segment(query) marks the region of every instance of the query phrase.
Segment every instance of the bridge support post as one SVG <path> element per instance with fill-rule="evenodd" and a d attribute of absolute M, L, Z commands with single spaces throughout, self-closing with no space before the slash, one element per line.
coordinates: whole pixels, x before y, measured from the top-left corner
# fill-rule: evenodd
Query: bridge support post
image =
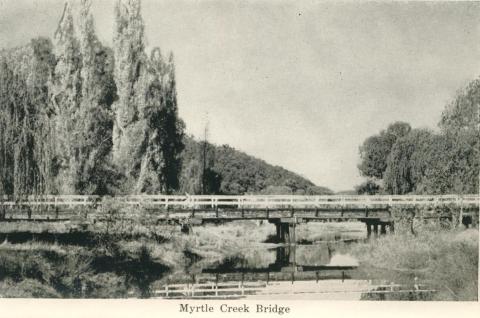
<path fill-rule="evenodd" d="M 281 241 L 282 237 L 282 231 L 281 224 L 279 223 L 275 223 L 276 231 L 276 239 L 280 241 Z"/>
<path fill-rule="evenodd" d="M 366 222 L 367 234 L 367 238 L 370 238 L 372 233 L 372 224 L 370 222 Z"/>
<path fill-rule="evenodd" d="M 479 213 L 478 211 L 474 211 L 472 214 L 471 218 L 472 222 L 471 224 L 472 228 L 478 227 L 479 223 Z"/>
<path fill-rule="evenodd" d="M 374 235 L 376 238 L 378 235 L 378 223 L 374 223 L 373 225 L 373 229 Z"/>
<path fill-rule="evenodd" d="M 392 235 L 394 232 L 394 223 L 392 220 L 389 224 L 389 230 Z"/>
<path fill-rule="evenodd" d="M 26 205 L 26 209 L 25 207 L 26 210 L 28 219 L 30 220 L 32 216 L 32 210 L 30 206 Z"/>
<path fill-rule="evenodd" d="M 380 234 L 382 235 L 386 235 L 387 231 L 386 233 L 386 223 L 382 223 L 381 226 L 381 230 Z"/>
<path fill-rule="evenodd" d="M 296 223 L 291 223 L 287 226 L 289 226 L 288 235 L 289 235 L 288 239 L 289 240 L 285 242 L 288 244 L 295 244 L 296 242 Z"/>
<path fill-rule="evenodd" d="M 278 242 L 281 242 L 287 244 L 295 244 L 296 240 L 295 230 L 296 226 L 296 222 L 295 218 L 288 218 L 284 219 L 280 219 L 270 220 L 270 222 L 275 224 L 276 230 L 276 238 Z"/>
<path fill-rule="evenodd" d="M 281 231 L 280 237 L 280 241 L 287 244 L 290 244 L 291 239 L 290 234 L 290 227 L 288 223 L 280 223 L 280 227 Z"/>
<path fill-rule="evenodd" d="M 184 223 L 180 225 L 181 229 L 181 232 L 188 235 L 193 233 L 193 226 L 191 224 L 187 223 Z"/>
<path fill-rule="evenodd" d="M 288 243 L 288 242 L 290 238 L 290 232 L 289 234 L 290 228 L 288 223 L 277 222 L 275 223 L 276 229 L 276 238 L 279 242 Z"/>
<path fill-rule="evenodd" d="M 287 265 L 289 265 L 288 264 L 290 260 L 290 249 L 285 247 L 281 247 L 276 249 L 276 256 L 275 265 L 279 268 L 281 268 Z"/>
<path fill-rule="evenodd" d="M 296 248 L 295 246 L 291 248 L 291 251 L 290 251 L 289 252 L 289 264 L 294 265 L 292 266 L 296 266 Z M 289 251 L 290 249 L 289 247 Z"/>
<path fill-rule="evenodd" d="M 463 220 L 463 205 L 464 204 L 460 203 L 460 212 L 458 218 L 458 220 L 456 220 L 455 227 L 455 228 L 458 227 L 462 226 Z"/>

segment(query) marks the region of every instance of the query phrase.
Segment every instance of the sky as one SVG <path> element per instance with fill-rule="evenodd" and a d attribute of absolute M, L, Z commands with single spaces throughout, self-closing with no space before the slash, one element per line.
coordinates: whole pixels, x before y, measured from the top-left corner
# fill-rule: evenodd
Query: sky
<path fill-rule="evenodd" d="M 362 2 L 273 1 L 200 1 L 168 0 L 163 1 L 143 0 L 142 5 L 148 49 L 158 46 L 164 53 L 172 51 L 175 57 L 179 110 L 189 133 L 200 139 L 208 122 L 208 140 L 216 144 L 226 144 L 273 164 L 282 166 L 307 178 L 317 184 L 337 191 L 351 189 L 363 180 L 358 171 L 359 147 L 365 139 L 396 121 L 405 121 L 416 127 L 436 129 L 443 109 L 455 96 L 457 92 L 480 74 L 480 3 L 468 2 L 431 3 L 405 2 L 366 3 Z M 0 0 L 0 47 L 12 47 L 25 44 L 35 36 L 52 36 L 62 12 L 63 2 L 54 0 Z M 96 1 L 92 7 L 99 38 L 106 44 L 111 44 L 113 29 L 113 1 Z"/>

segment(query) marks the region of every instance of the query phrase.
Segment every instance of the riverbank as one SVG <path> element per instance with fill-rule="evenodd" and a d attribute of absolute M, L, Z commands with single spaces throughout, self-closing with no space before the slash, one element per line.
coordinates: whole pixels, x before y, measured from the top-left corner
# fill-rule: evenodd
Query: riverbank
<path fill-rule="evenodd" d="M 445 300 L 478 301 L 478 268 L 479 234 L 478 229 L 437 230 L 421 231 L 415 235 L 405 233 L 386 236 L 364 242 L 355 243 L 349 246 L 349 252 L 358 259 L 364 268 L 369 268 L 372 272 L 376 270 L 394 272 L 415 277 L 420 281 L 437 290 L 433 300 Z"/>
<path fill-rule="evenodd" d="M 233 263 L 248 268 L 265 268 L 279 260 L 275 252 L 281 245 L 270 242 L 275 233 L 275 227 L 267 222 L 239 221 L 224 224 L 196 226 L 190 234 L 181 233 L 179 226 L 156 225 L 127 227 L 123 226 L 105 228 L 101 225 L 86 231 L 69 231 L 62 225 L 35 225 L 30 229 L 27 224 L 9 224 L 1 228 L 3 237 L 0 247 L 0 297 L 37 297 L 98 298 L 149 297 L 151 289 L 170 281 L 173 276 L 177 280 L 191 281 L 191 275 L 200 274 L 204 268 L 231 267 Z M 436 289 L 435 300 L 476 300 L 478 287 L 478 229 L 460 230 L 447 230 L 435 228 L 418 232 L 417 236 L 398 231 L 399 233 L 366 240 L 365 224 L 358 222 L 339 223 L 316 223 L 302 224 L 297 227 L 297 240 L 305 244 L 296 246 L 296 261 L 300 264 L 328 264 L 336 254 L 352 256 L 360 262 L 360 276 L 364 279 L 386 279 L 392 282 L 411 283 L 416 276 L 420 282 Z"/>

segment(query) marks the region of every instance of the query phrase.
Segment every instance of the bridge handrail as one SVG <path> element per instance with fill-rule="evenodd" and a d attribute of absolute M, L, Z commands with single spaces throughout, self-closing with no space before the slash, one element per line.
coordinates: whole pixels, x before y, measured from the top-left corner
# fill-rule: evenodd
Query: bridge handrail
<path fill-rule="evenodd" d="M 390 205 L 447 204 L 470 204 L 480 205 L 480 196 L 476 194 L 460 195 L 446 195 L 322 195 L 313 196 L 303 195 L 242 195 L 238 196 L 232 195 L 132 195 L 105 197 L 85 195 L 47 195 L 27 196 L 15 198 L 1 195 L 0 206 L 30 205 L 34 206 L 39 205 L 69 206 L 101 204 L 109 200 L 113 200 L 131 205 L 162 206 L 179 206 L 186 207 L 205 206 L 217 207 L 221 206 L 250 207 L 259 207 L 263 208 L 274 207 L 317 207 L 325 205 Z"/>

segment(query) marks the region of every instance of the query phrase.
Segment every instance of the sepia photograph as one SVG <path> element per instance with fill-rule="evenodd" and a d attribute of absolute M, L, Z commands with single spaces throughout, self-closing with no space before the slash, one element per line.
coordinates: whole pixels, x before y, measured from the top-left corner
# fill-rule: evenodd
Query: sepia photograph
<path fill-rule="evenodd" d="M 0 0 L 0 299 L 135 300 L 168 301 L 181 316 L 200 313 L 262 313 L 270 316 L 294 314 L 287 301 L 371 301 L 458 302 L 478 302 L 480 178 L 480 2 L 368 2 L 233 0 Z"/>

